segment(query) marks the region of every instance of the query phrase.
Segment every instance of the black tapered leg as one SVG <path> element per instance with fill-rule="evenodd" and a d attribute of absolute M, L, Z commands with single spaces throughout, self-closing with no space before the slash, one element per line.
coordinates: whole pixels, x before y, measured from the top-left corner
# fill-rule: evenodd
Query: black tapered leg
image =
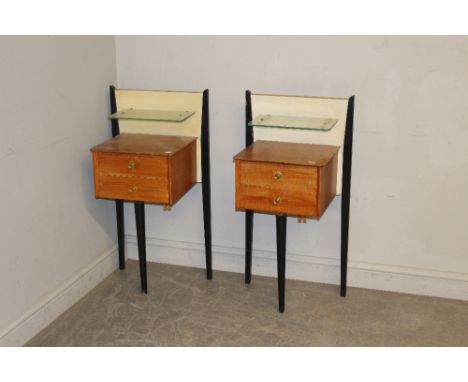
<path fill-rule="evenodd" d="M 342 194 L 342 206 L 341 229 L 341 277 L 340 294 L 342 297 L 346 297 L 347 287 L 347 275 L 348 253 L 348 245 L 349 223 L 349 198 Z"/>
<path fill-rule="evenodd" d="M 209 122 L 209 92 L 207 88 L 203 93 L 202 116 L 201 139 L 201 155 L 202 177 L 203 216 L 204 220 L 205 249 L 206 261 L 206 273 L 208 281 L 212 279 L 212 241 L 211 218 L 211 197 L 210 174 L 210 155 Z"/>
<path fill-rule="evenodd" d="M 276 224 L 277 246 L 277 258 L 278 280 L 278 288 L 279 308 L 279 312 L 283 313 L 285 309 L 285 278 L 286 256 L 286 237 L 287 215 L 276 215 Z"/>
<path fill-rule="evenodd" d="M 146 258 L 146 254 L 145 231 L 145 217 L 144 202 L 134 202 L 135 210 L 135 214 L 137 234 L 139 261 L 140 270 L 141 286 L 143 292 L 147 294 L 147 281 Z"/>
<path fill-rule="evenodd" d="M 348 250 L 349 232 L 350 199 L 351 183 L 352 151 L 353 137 L 354 104 L 355 96 L 351 96 L 348 102 L 347 115 L 343 151 L 343 176 L 341 212 L 341 275 L 340 294 L 342 297 L 346 297 L 347 287 Z"/>
<path fill-rule="evenodd" d="M 124 224 L 124 202 L 121 200 L 116 200 L 116 210 L 117 228 L 118 244 L 119 266 L 121 270 L 125 269 L 125 247 Z"/>
<path fill-rule="evenodd" d="M 253 220 L 254 212 L 251 210 L 247 210 L 245 213 L 245 251 L 246 249 L 245 258 L 245 283 L 249 284 L 251 281 L 252 254 L 253 230 Z"/>
<path fill-rule="evenodd" d="M 204 224 L 205 244 L 206 266 L 206 274 L 208 280 L 212 279 L 212 247 L 211 224 L 211 204 L 209 188 L 209 182 L 207 186 L 205 178 L 202 181 L 203 206 Z"/>

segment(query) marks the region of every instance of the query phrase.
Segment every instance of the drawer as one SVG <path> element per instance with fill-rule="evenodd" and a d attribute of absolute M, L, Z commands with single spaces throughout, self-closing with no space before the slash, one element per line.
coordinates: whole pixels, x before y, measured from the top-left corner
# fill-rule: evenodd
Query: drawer
<path fill-rule="evenodd" d="M 318 168 L 310 166 L 302 166 L 271 163 L 240 161 L 236 161 L 236 209 L 263 211 L 276 214 L 284 214 L 302 216 L 318 216 Z"/>
<path fill-rule="evenodd" d="M 298 166 L 275 163 L 254 162 L 240 161 L 239 165 L 240 177 L 239 181 L 241 185 L 250 186 L 258 186 L 274 190 L 295 190 L 299 191 L 305 187 L 312 189 L 317 186 L 317 168 L 309 166 Z"/>
<path fill-rule="evenodd" d="M 101 198 L 142 201 L 167 204 L 169 203 L 169 190 L 167 178 L 149 178 L 115 174 L 108 174 L 95 172 L 95 191 L 96 197 Z"/>
<path fill-rule="evenodd" d="M 94 152 L 95 171 L 100 173 L 111 174 L 123 174 L 131 176 L 139 176 L 163 178 L 167 178 L 168 170 L 168 164 L 167 157 L 163 156 L 114 153 L 98 152 Z"/>

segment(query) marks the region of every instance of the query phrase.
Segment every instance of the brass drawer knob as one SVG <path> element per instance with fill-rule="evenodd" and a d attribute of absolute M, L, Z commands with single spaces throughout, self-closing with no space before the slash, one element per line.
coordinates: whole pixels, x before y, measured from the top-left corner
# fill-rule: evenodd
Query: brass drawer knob
<path fill-rule="evenodd" d="M 132 186 L 129 188 L 129 192 L 131 193 L 135 193 L 137 191 L 137 187 L 136 186 Z"/>
<path fill-rule="evenodd" d="M 283 174 L 279 171 L 275 171 L 274 176 L 275 179 L 277 180 L 281 179 L 282 175 Z"/>
<path fill-rule="evenodd" d="M 128 164 L 128 169 L 134 169 L 136 167 L 136 163 L 134 161 L 130 161 Z"/>
<path fill-rule="evenodd" d="M 282 199 L 278 196 L 276 196 L 273 200 L 273 205 L 277 205 L 280 204 L 281 200 Z"/>

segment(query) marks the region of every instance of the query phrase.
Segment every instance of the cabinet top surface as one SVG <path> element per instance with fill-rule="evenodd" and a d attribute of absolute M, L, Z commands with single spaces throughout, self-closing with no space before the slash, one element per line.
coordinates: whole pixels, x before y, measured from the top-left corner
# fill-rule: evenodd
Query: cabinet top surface
<path fill-rule="evenodd" d="M 174 154 L 196 140 L 196 137 L 195 137 L 160 135 L 146 134 L 121 134 L 90 149 L 93 152 L 108 152 L 117 153 L 136 154 L 159 155 L 170 156 Z"/>
<path fill-rule="evenodd" d="M 236 155 L 233 159 L 238 160 L 279 163 L 300 165 L 325 166 L 341 148 L 337 146 L 333 146 L 316 144 L 294 143 L 271 141 L 266 141 L 258 140 Z"/>

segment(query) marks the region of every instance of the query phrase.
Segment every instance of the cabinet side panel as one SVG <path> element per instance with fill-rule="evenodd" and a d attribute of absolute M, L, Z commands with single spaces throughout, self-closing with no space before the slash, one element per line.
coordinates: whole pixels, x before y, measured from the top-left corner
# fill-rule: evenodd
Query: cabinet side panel
<path fill-rule="evenodd" d="M 196 140 L 178 152 L 171 157 L 170 158 L 170 165 L 171 169 L 170 172 L 171 176 L 170 181 L 170 204 L 176 203 L 184 194 L 190 190 L 196 182 L 197 178 L 197 166 L 196 151 L 197 149 Z"/>
<path fill-rule="evenodd" d="M 235 160 L 235 206 L 236 210 L 240 209 L 240 196 L 239 192 L 240 188 L 240 162 L 239 160 Z"/>
<path fill-rule="evenodd" d="M 93 161 L 93 170 L 94 186 L 95 196 L 96 198 L 99 193 L 99 188 L 98 186 L 99 184 L 97 176 L 98 172 L 98 154 L 95 152 L 92 153 Z"/>
<path fill-rule="evenodd" d="M 336 195 L 337 168 L 338 160 L 338 156 L 336 153 L 331 160 L 324 166 L 320 170 L 320 183 L 319 187 L 320 191 L 319 200 L 319 215 L 322 216 L 328 206 Z"/>

